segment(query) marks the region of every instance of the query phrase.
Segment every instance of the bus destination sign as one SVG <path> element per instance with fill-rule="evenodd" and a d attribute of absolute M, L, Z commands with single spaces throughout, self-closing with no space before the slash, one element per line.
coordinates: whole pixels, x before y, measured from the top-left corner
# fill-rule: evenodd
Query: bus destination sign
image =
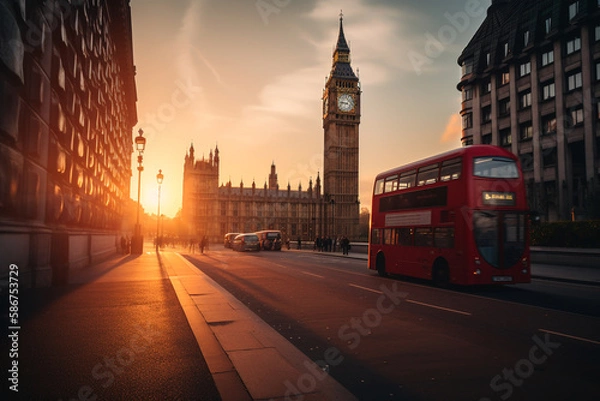
<path fill-rule="evenodd" d="M 516 203 L 516 197 L 514 192 L 496 192 L 484 191 L 482 195 L 483 195 L 483 204 L 487 205 L 510 206 L 514 206 Z"/>

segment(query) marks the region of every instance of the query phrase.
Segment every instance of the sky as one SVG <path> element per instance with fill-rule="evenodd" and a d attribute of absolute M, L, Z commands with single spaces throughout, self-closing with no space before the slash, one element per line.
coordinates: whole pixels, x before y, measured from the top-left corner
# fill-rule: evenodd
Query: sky
<path fill-rule="evenodd" d="M 307 188 L 309 180 L 322 173 L 323 158 L 322 95 L 325 81 L 331 70 L 333 50 L 337 41 L 341 10 L 345 36 L 350 46 L 351 65 L 362 81 L 359 163 L 360 205 L 371 209 L 371 195 L 374 177 L 380 172 L 461 146 L 460 93 L 456 88 L 461 72 L 456 60 L 484 19 L 491 0 L 344 0 L 131 0 L 132 22 L 137 91 L 138 125 L 134 128 L 133 137 L 141 127 L 147 140 L 143 164 L 141 202 L 147 213 L 157 213 L 158 187 L 156 176 L 161 168 L 164 178 L 160 193 L 161 213 L 174 218 L 182 204 L 183 164 L 186 153 L 192 143 L 198 160 L 218 146 L 220 153 L 220 184 L 226 183 L 263 186 L 274 162 L 276 166 L 280 187 Z M 135 152 L 132 158 L 131 196 L 137 200 L 137 161 Z"/>

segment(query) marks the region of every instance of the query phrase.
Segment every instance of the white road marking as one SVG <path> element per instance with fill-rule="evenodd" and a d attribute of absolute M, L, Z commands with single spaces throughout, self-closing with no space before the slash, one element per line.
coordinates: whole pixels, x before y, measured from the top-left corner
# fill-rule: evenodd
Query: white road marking
<path fill-rule="evenodd" d="M 379 294 L 383 294 L 383 292 L 366 287 L 360 286 L 355 284 L 349 283 L 348 285 L 352 287 L 358 288 L 361 289 L 375 293 Z"/>
<path fill-rule="evenodd" d="M 448 308 L 435 305 L 433 305 L 421 302 L 408 299 L 405 299 L 405 301 L 411 303 L 433 308 L 446 311 L 460 314 L 468 316 L 469 316 L 473 315 L 471 313 L 453 309 Z"/>
<path fill-rule="evenodd" d="M 319 275 L 312 273 L 303 271 L 299 272 L 306 275 L 308 275 L 320 278 L 324 278 L 324 276 Z"/>
<path fill-rule="evenodd" d="M 557 332 L 544 329 L 538 329 L 538 330 L 543 332 L 573 339 L 581 341 L 588 342 L 593 344 L 600 345 L 600 342 L 580 337 Z"/>

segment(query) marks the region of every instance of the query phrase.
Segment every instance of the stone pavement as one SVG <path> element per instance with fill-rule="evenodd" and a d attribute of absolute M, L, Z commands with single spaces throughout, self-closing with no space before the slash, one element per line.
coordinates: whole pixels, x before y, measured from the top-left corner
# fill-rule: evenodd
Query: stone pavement
<path fill-rule="evenodd" d="M 2 399 L 47 400 L 220 400 L 219 392 L 178 301 L 177 296 L 165 271 L 160 267 L 155 252 L 147 252 L 141 255 L 120 255 L 103 263 L 71 273 L 69 284 L 61 287 L 26 289 L 19 291 L 18 374 L 18 394 L 9 390 L 6 379 L 2 385 Z M 8 338 L 2 335 L 3 346 Z"/>
<path fill-rule="evenodd" d="M 72 273 L 67 286 L 22 291 L 20 295 L 19 370 L 19 394 L 9 391 L 7 382 L 3 384 L 2 399 L 77 400 L 208 400 L 240 401 L 251 400 L 355 400 L 355 397 L 244 305 L 177 253 L 166 250 L 158 253 L 147 243 L 144 254 L 121 256 Z M 8 338 L 5 334 L 0 342 L 8 348 Z"/>

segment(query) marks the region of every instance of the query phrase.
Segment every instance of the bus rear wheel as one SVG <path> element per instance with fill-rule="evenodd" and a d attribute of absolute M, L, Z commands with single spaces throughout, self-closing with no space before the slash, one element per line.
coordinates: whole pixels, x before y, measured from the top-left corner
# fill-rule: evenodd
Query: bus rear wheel
<path fill-rule="evenodd" d="M 380 253 L 377 255 L 376 262 L 376 268 L 379 275 L 379 276 L 383 277 L 387 277 L 387 275 L 385 267 L 385 259 L 384 254 Z"/>
<path fill-rule="evenodd" d="M 435 261 L 432 270 L 432 279 L 435 285 L 439 287 L 446 287 L 449 285 L 450 281 L 449 267 L 446 261 L 442 259 Z"/>

